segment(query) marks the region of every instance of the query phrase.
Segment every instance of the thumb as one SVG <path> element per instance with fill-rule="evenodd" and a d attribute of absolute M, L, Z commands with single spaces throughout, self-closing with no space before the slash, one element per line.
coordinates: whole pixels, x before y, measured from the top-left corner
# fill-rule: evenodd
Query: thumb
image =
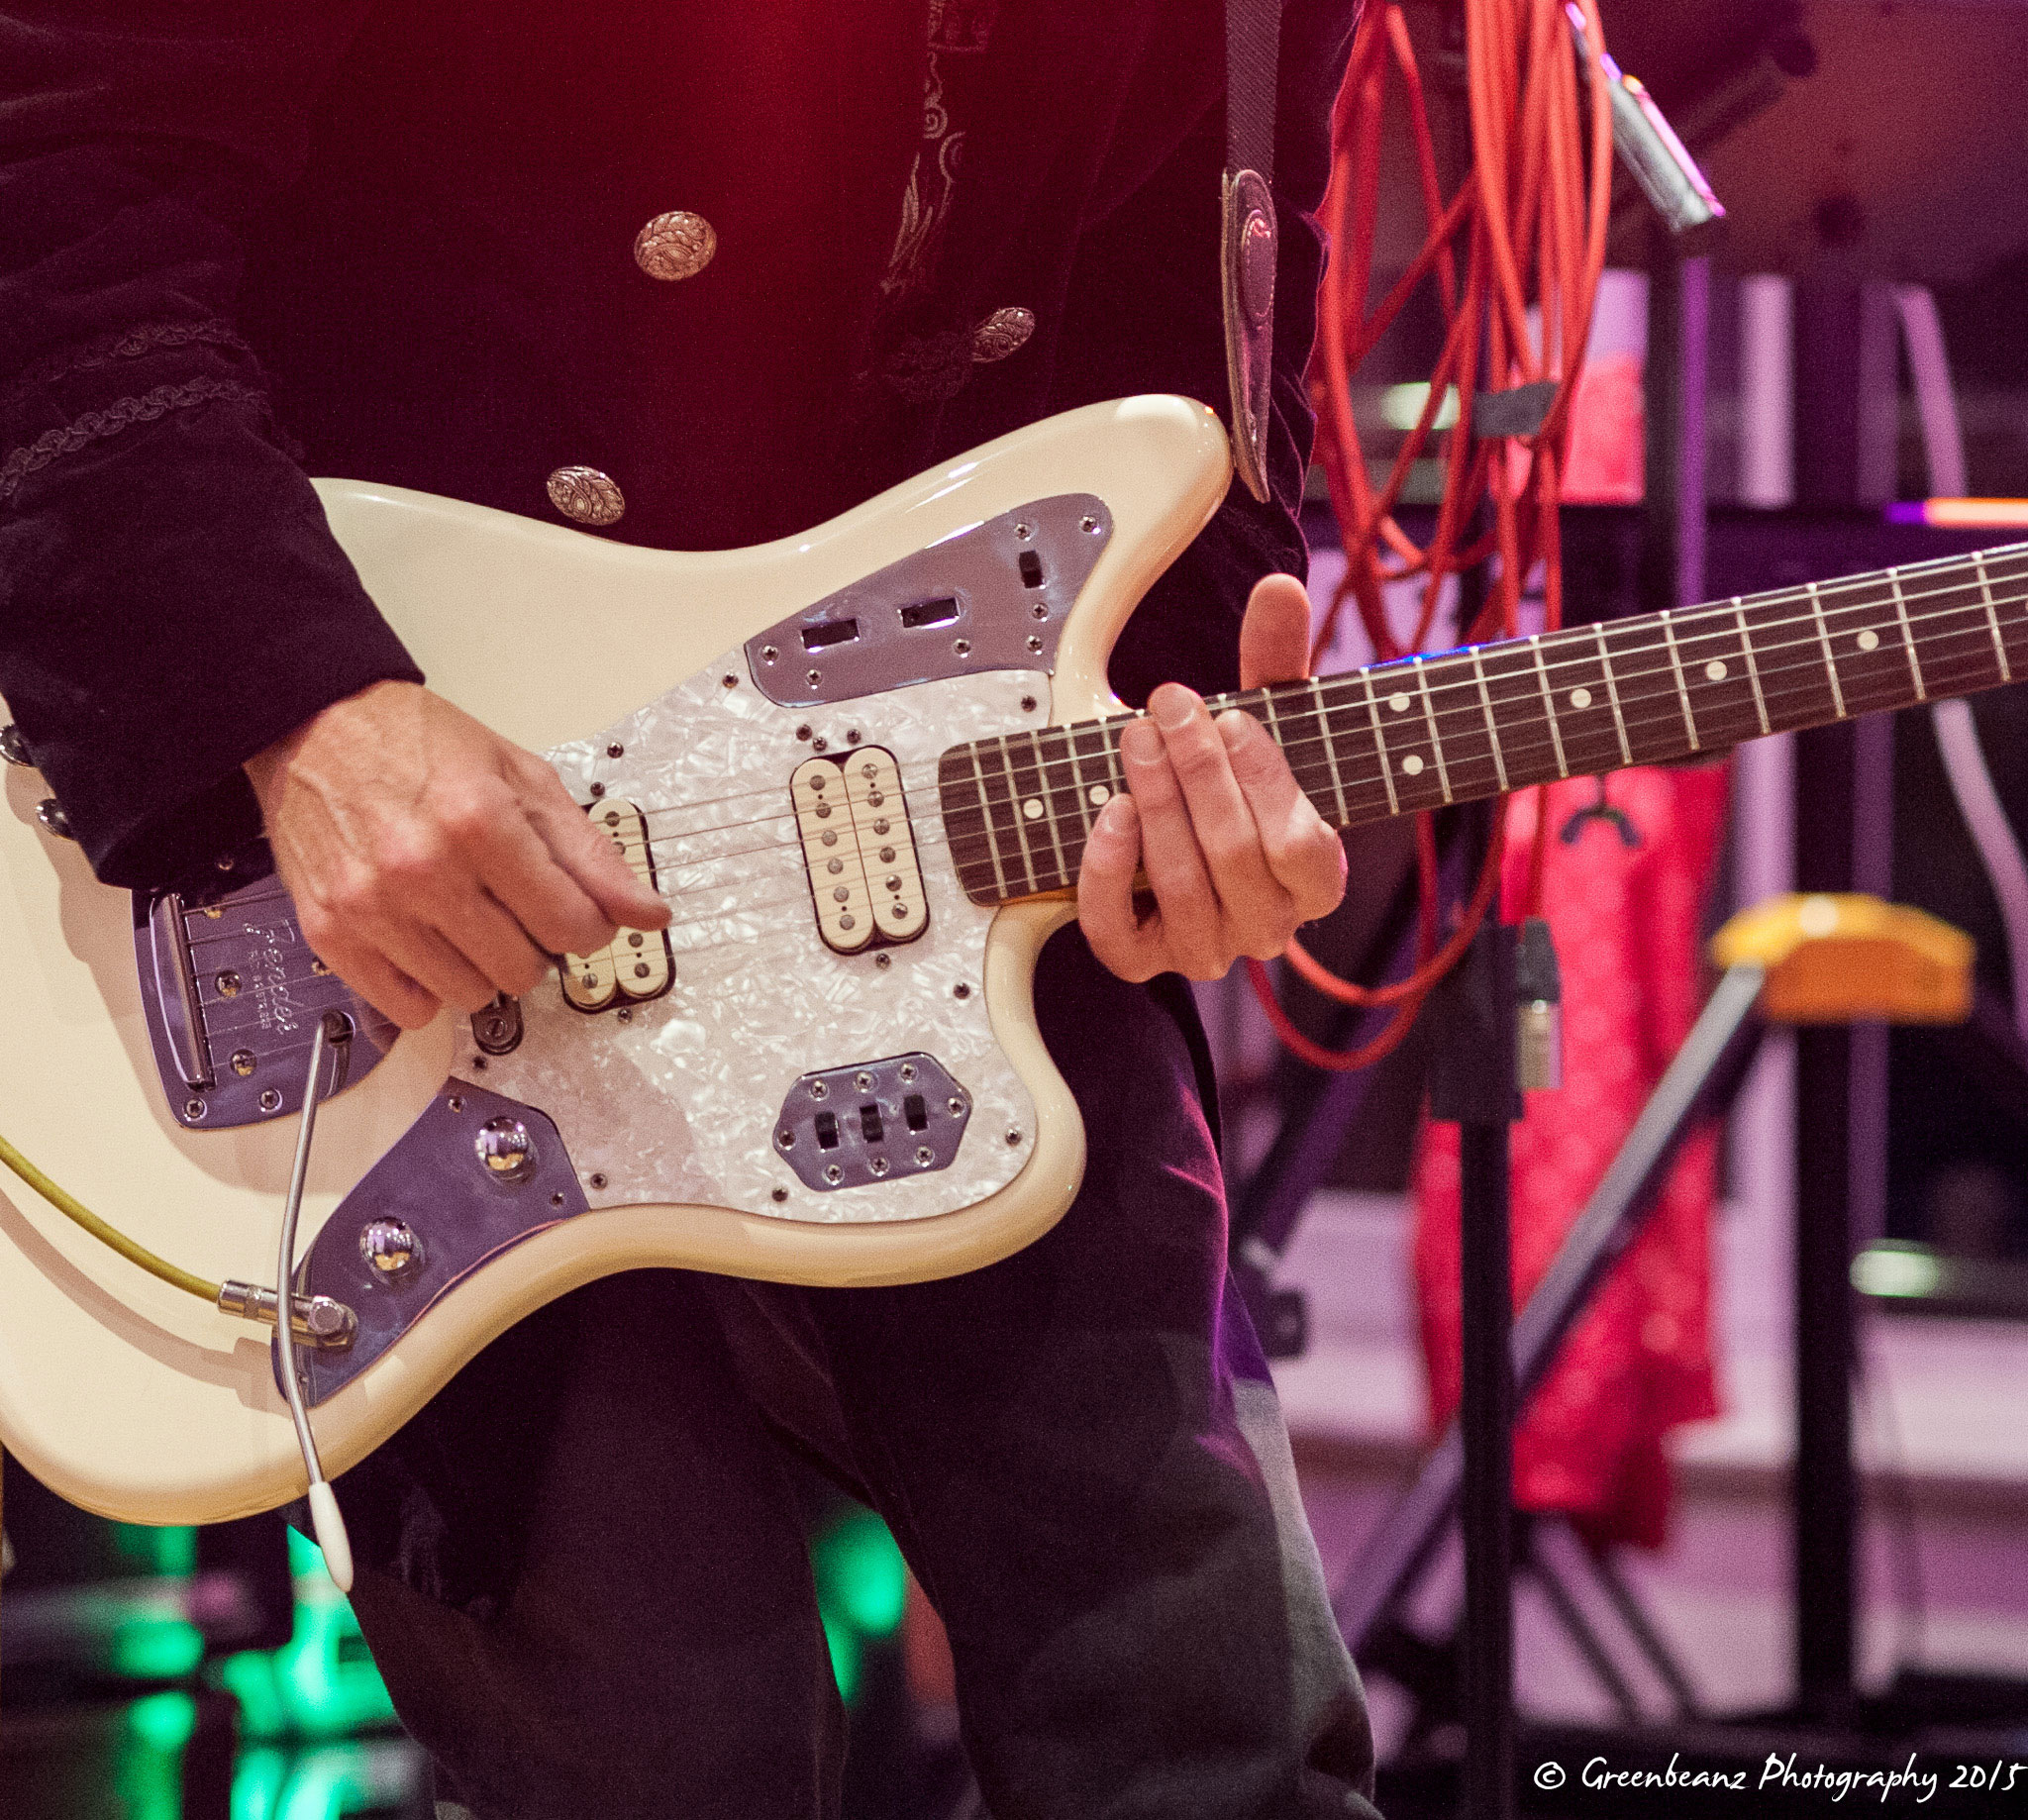
<path fill-rule="evenodd" d="M 1310 633 L 1310 603 L 1304 584 L 1291 574 L 1271 573 L 1261 578 L 1252 589 L 1241 631 L 1240 650 L 1241 684 L 1246 690 L 1267 684 L 1300 679 L 1307 675 Z"/>

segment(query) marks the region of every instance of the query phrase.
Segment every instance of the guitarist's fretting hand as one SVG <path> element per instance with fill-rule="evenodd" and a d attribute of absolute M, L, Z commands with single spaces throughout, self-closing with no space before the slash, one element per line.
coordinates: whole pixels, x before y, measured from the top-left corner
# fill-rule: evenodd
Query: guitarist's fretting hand
<path fill-rule="evenodd" d="M 1265 960 L 1280 953 L 1299 924 L 1329 913 L 1344 896 L 1346 865 L 1342 845 L 1302 793 L 1277 743 L 1245 712 L 1232 709 L 1214 722 L 1198 696 L 1177 684 L 1165 684 L 1151 696 L 1149 716 L 1126 729 L 1119 744 L 1131 796 L 1114 797 L 1097 819 L 1085 850 L 1077 890 L 1079 918 L 1093 953 L 1111 971 L 1136 982 L 1171 969 L 1200 980 L 1221 977 L 1241 955 Z M 1243 688 L 1305 677 L 1310 624 L 1306 591 L 1293 577 L 1271 574 L 1255 585 L 1241 633 Z M 1136 869 L 1144 870 L 1155 908 L 1144 918 L 1133 901 Z"/>
<path fill-rule="evenodd" d="M 333 705 L 247 762 L 281 878 L 295 899 L 300 930 L 314 952 L 374 1006 L 405 1029 L 426 1026 L 446 1003 L 474 1012 L 499 992 L 525 994 L 550 970 L 550 953 L 593 953 L 612 939 L 618 926 L 657 930 L 668 922 L 667 904 L 637 878 L 608 839 L 593 827 L 549 765 L 418 684 L 388 680 Z"/>

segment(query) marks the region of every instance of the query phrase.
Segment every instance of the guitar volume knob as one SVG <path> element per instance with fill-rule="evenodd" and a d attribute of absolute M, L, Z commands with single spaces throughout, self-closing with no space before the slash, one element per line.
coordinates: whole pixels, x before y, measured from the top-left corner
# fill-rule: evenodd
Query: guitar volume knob
<path fill-rule="evenodd" d="M 361 1255 L 379 1281 L 392 1282 L 404 1279 L 420 1268 L 424 1261 L 423 1247 L 413 1229 L 400 1219 L 380 1218 L 368 1222 L 361 1230 L 358 1243 Z"/>
<path fill-rule="evenodd" d="M 506 1182 L 523 1181 L 534 1173 L 537 1161 L 535 1145 L 525 1124 L 520 1120 L 504 1116 L 489 1120 L 479 1128 L 473 1143 L 479 1163 L 493 1179 Z"/>

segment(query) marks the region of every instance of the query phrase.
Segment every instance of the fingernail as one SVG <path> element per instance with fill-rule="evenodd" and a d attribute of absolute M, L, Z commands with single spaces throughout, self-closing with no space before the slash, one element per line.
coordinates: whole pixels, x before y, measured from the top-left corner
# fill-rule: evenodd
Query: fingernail
<path fill-rule="evenodd" d="M 1126 837 L 1133 833 L 1137 819 L 1137 811 L 1131 798 L 1123 793 L 1114 796 L 1103 808 L 1094 827 L 1110 837 Z"/>
<path fill-rule="evenodd" d="M 1251 736 L 1255 724 L 1250 716 L 1242 709 L 1234 708 L 1217 717 L 1215 724 L 1224 743 L 1229 750 L 1236 750 Z"/>
<path fill-rule="evenodd" d="M 1144 720 L 1136 720 L 1125 728 L 1121 736 L 1121 750 L 1126 757 L 1145 762 L 1160 758 L 1164 750 L 1161 734 Z"/>
<path fill-rule="evenodd" d="M 1175 731 L 1188 724 L 1199 703 L 1199 698 L 1191 691 L 1178 684 L 1162 684 L 1150 698 L 1150 709 L 1159 726 L 1166 731 Z"/>

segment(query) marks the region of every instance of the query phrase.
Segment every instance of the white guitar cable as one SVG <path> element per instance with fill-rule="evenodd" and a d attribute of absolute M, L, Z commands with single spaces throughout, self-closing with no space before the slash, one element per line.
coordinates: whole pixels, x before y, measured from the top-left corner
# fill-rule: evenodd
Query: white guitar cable
<path fill-rule="evenodd" d="M 275 1325 L 279 1373 L 308 1474 L 307 1495 L 314 1533 L 330 1573 L 341 1591 L 349 1593 L 354 1581 L 354 1563 L 348 1534 L 333 1488 L 325 1478 L 296 1370 L 294 1321 L 279 1318 Z M 334 1024 L 343 1032 L 339 1041 L 350 1041 L 350 1032 L 337 1013 L 319 1018 L 313 1036 L 292 1173 L 283 1213 L 275 1279 L 278 1298 L 288 1298 L 295 1271 L 294 1260 L 298 1220 L 318 1108 L 323 1064 Z"/>

